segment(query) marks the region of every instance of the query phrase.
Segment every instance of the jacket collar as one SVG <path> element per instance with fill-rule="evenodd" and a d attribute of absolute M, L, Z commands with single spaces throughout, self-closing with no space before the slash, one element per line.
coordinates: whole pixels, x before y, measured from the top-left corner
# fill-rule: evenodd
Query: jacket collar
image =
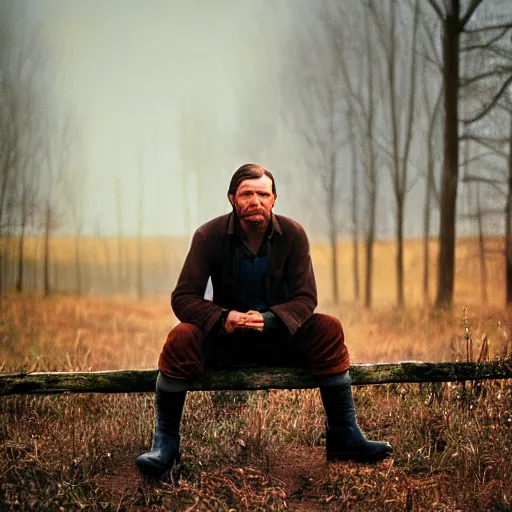
<path fill-rule="evenodd" d="M 236 215 L 233 211 L 229 214 L 228 229 L 228 235 L 234 235 L 238 234 L 238 224 Z M 268 235 L 269 240 L 275 233 L 282 235 L 282 232 L 277 217 L 272 212 L 271 223 L 271 228 Z"/>

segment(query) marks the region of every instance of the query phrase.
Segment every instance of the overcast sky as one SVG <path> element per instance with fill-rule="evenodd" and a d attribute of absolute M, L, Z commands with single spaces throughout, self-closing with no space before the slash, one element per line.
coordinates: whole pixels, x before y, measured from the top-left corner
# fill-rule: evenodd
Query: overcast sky
<path fill-rule="evenodd" d="M 102 233 L 117 232 L 117 206 L 115 192 L 120 182 L 123 232 L 132 235 L 136 230 L 140 181 L 139 170 L 143 173 L 143 229 L 146 234 L 181 234 L 209 218 L 228 211 L 226 192 L 229 176 L 244 161 L 257 160 L 279 175 L 290 159 L 284 146 L 278 147 L 269 127 L 275 124 L 277 105 L 276 69 L 280 58 L 279 41 L 287 27 L 280 7 L 261 9 L 261 3 L 241 0 L 171 2 L 167 1 L 104 1 L 35 0 L 26 2 L 25 14 L 38 24 L 43 44 L 49 55 L 48 83 L 56 111 L 70 118 L 82 156 L 76 153 L 71 166 L 86 172 L 84 213 L 87 232 L 95 232 L 99 224 Z M 240 135 L 240 108 L 251 121 Z M 286 192 L 279 203 L 286 212 Z M 188 203 L 190 211 L 187 217 L 183 203 Z M 203 176 L 197 183 L 198 168 Z M 200 206 L 196 197 L 200 188 Z"/>
<path fill-rule="evenodd" d="M 119 218 L 116 191 L 120 190 L 121 233 L 128 236 L 137 233 L 139 197 L 143 198 L 143 232 L 148 235 L 187 235 L 202 222 L 229 211 L 226 191 L 231 174 L 242 163 L 255 160 L 275 173 L 278 191 L 277 212 L 292 216 L 306 225 L 312 238 L 325 235 L 324 201 L 318 192 L 319 184 L 304 158 L 304 140 L 294 132 L 294 126 L 282 122 L 283 96 L 286 92 L 281 79 L 289 57 L 290 43 L 308 32 L 307 17 L 312 4 L 305 0 L 258 1 L 254 0 L 107 0 L 26 0 L 19 5 L 18 26 L 35 30 L 40 36 L 40 44 L 48 58 L 45 70 L 47 96 L 43 99 L 54 114 L 69 118 L 74 139 L 73 153 L 67 169 L 71 176 L 83 174 L 85 179 L 75 200 L 82 207 L 85 234 L 117 234 Z M 378 229 L 380 236 L 393 236 L 395 203 L 384 171 L 378 201 Z M 423 202 L 422 179 L 414 179 L 415 186 L 408 198 L 405 231 L 408 236 L 421 234 L 422 216 L 419 205 Z M 341 183 L 339 198 L 342 225 L 344 213 L 348 219 L 349 185 Z M 422 172 L 422 153 L 418 153 L 414 173 Z M 341 152 L 338 160 L 348 167 L 348 154 Z M 61 233 L 70 232 L 69 224 L 63 221 Z M 342 228 L 347 236 L 350 232 L 348 220 Z M 322 58 L 312 57 L 312 70 Z"/>

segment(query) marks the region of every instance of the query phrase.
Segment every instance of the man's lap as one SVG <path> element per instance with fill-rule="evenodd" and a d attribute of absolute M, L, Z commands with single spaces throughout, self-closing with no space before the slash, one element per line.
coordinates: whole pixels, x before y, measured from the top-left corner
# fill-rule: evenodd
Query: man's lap
<path fill-rule="evenodd" d="M 316 374 L 326 374 L 344 371 L 349 367 L 348 351 L 344 343 L 343 331 L 340 323 L 336 318 L 316 313 L 291 337 L 285 328 L 267 332 L 249 331 L 240 331 L 230 334 L 222 333 L 216 336 L 207 336 L 195 325 L 183 323 L 178 325 L 170 332 L 159 359 L 158 369 L 169 375 L 188 379 L 197 377 L 206 369 L 216 369 L 249 364 L 290 367 L 304 367 Z"/>
<path fill-rule="evenodd" d="M 270 366 L 294 367 L 304 365 L 303 356 L 299 348 L 294 346 L 287 331 L 279 329 L 271 333 L 262 333 L 254 331 L 242 332 L 231 334 L 224 334 L 211 339 L 205 354 L 205 369 L 220 368 L 225 368 L 236 365 L 251 364 Z"/>

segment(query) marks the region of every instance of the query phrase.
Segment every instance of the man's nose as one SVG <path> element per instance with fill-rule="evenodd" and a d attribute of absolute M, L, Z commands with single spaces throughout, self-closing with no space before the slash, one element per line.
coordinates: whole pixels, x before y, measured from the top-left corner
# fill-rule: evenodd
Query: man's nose
<path fill-rule="evenodd" d="M 252 194 L 250 198 L 250 205 L 253 205 L 258 206 L 259 204 L 259 196 L 258 198 L 257 194 Z"/>

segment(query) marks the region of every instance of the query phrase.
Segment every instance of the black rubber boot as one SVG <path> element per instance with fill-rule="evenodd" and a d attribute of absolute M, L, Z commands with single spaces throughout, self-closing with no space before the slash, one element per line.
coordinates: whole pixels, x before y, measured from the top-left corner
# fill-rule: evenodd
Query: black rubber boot
<path fill-rule="evenodd" d="M 393 450 L 389 443 L 368 440 L 360 429 L 357 423 L 355 410 L 350 382 L 342 384 L 320 388 L 321 395 L 327 417 L 326 444 L 326 453 L 328 461 L 340 461 L 375 462 L 390 456 Z"/>
<path fill-rule="evenodd" d="M 155 429 L 152 447 L 150 452 L 145 453 L 136 458 L 136 464 L 141 473 L 146 477 L 154 479 L 160 479 L 176 465 L 180 463 L 180 435 L 179 431 L 181 418 L 186 395 L 186 391 L 178 392 L 167 392 L 162 390 L 157 386 L 155 399 L 156 419 Z"/>

